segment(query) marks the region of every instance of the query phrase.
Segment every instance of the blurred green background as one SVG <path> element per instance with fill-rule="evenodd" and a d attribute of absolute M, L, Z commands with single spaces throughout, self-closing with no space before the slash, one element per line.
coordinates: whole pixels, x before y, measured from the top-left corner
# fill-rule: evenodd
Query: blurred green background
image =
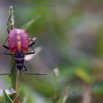
<path fill-rule="evenodd" d="M 28 1 L 28 0 L 17 1 L 13 2 L 13 0 L 9 1 L 1 0 L 0 7 L 0 65 L 0 73 L 9 72 L 11 67 L 10 62 L 10 57 L 6 56 L 2 54 L 3 49 L 2 44 L 8 35 L 6 30 L 7 28 L 8 10 L 10 5 L 14 6 L 15 26 L 16 28 L 20 28 L 33 21 L 26 29 L 28 34 L 30 38 L 36 37 L 37 39 L 36 43 L 34 47 L 37 48 L 42 48 L 42 50 L 30 60 L 25 62 L 29 72 L 48 73 L 48 76 L 29 76 L 23 75 L 20 79 L 21 83 L 20 84 L 20 91 L 23 90 L 23 97 L 21 94 L 21 103 L 103 103 L 103 1 L 101 0 L 55 0 L 37 0 L 39 1 L 32 0 Z M 0 77 L 0 88 L 2 89 L 11 88 L 10 77 L 6 76 L 2 76 L 4 77 Z M 55 74 L 54 70 L 59 70 L 59 75 Z"/>

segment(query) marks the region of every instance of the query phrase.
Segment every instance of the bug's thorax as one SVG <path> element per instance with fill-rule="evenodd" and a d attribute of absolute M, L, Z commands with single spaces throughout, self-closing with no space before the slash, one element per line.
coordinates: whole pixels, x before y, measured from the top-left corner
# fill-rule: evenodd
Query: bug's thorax
<path fill-rule="evenodd" d="M 17 48 L 18 51 L 22 50 L 26 52 L 28 51 L 29 45 L 29 41 L 28 34 L 24 31 L 26 30 L 21 29 L 17 29 L 15 28 L 11 30 L 8 37 L 8 41 L 9 47 L 11 52 L 14 52 Z"/>
<path fill-rule="evenodd" d="M 22 69 L 24 65 L 24 60 L 25 54 L 22 50 L 18 51 L 20 50 L 16 50 L 14 53 L 14 58 L 16 65 L 17 69 L 21 70 Z"/>

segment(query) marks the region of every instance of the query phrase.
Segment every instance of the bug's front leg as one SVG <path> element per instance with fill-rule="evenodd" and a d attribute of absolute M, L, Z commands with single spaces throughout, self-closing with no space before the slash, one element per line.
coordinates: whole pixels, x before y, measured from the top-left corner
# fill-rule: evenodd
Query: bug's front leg
<path fill-rule="evenodd" d="M 26 55 L 32 54 L 36 53 L 35 52 L 33 45 L 35 44 L 36 38 L 30 39 L 31 43 L 29 44 L 29 48 L 30 46 L 32 50 L 31 52 L 27 52 Z"/>
<path fill-rule="evenodd" d="M 27 52 L 26 55 L 33 54 L 35 53 L 35 51 L 33 47 L 31 47 L 32 51 L 31 52 Z"/>
<path fill-rule="evenodd" d="M 9 50 L 9 47 L 5 45 L 8 39 L 8 37 L 7 37 L 3 44 L 3 47 Z"/>
<path fill-rule="evenodd" d="M 13 68 L 14 70 L 15 63 L 14 63 L 11 69 L 11 73 L 13 73 Z"/>
<path fill-rule="evenodd" d="M 10 33 L 10 29 L 8 27 L 7 29 L 8 35 Z"/>
<path fill-rule="evenodd" d="M 8 55 L 12 55 L 12 53 L 7 53 L 6 50 L 9 50 L 9 47 L 5 45 L 8 39 L 8 37 L 7 37 L 3 44 L 3 46 L 5 49 L 3 52 L 3 54 Z"/>
<path fill-rule="evenodd" d="M 6 48 L 3 52 L 3 54 L 8 55 L 12 55 L 12 53 L 5 52 L 8 50 Z"/>
<path fill-rule="evenodd" d="M 30 47 L 35 44 L 36 38 L 31 39 L 30 37 L 31 44 L 30 42 L 29 47 Z"/>

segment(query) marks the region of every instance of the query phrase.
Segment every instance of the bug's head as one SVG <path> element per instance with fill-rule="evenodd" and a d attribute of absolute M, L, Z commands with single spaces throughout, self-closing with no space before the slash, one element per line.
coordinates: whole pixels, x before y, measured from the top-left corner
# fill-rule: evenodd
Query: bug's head
<path fill-rule="evenodd" d="M 22 50 L 20 51 L 16 50 L 14 53 L 14 57 L 17 58 L 23 58 L 25 55 L 23 51 Z"/>

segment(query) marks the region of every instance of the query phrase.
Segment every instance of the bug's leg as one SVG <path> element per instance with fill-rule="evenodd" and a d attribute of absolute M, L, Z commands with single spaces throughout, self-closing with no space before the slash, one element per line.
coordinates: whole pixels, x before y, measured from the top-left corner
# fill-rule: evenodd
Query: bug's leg
<path fill-rule="evenodd" d="M 6 50 L 7 50 L 6 48 L 3 52 L 3 54 L 8 55 L 12 55 L 12 53 L 7 53 Z"/>
<path fill-rule="evenodd" d="M 26 75 L 47 75 L 49 74 L 40 73 L 42 74 L 38 73 L 25 73 L 24 71 L 27 71 L 27 68 L 26 68 L 24 64 L 24 67 L 26 70 L 23 70 L 24 75 L 25 74 Z"/>
<path fill-rule="evenodd" d="M 11 73 L 4 73 L 0 74 L 0 76 L 5 75 L 11 75 L 16 73 L 13 73 L 13 69 L 15 65 L 15 63 L 14 63 L 11 69 Z"/>
<path fill-rule="evenodd" d="M 25 65 L 22 67 L 24 67 L 23 71 L 27 71 L 27 69 Z"/>
<path fill-rule="evenodd" d="M 5 44 L 8 39 L 8 36 L 3 44 L 3 47 L 9 50 L 9 47 L 5 45 Z"/>
<path fill-rule="evenodd" d="M 30 52 L 26 53 L 26 55 L 33 54 L 36 52 L 34 51 L 35 52 Z"/>
<path fill-rule="evenodd" d="M 35 52 L 36 51 L 33 51 L 26 53 L 26 55 L 34 54 Z"/>
<path fill-rule="evenodd" d="M 25 54 L 27 55 L 36 53 L 35 52 L 35 51 L 33 47 L 34 43 L 35 45 L 36 38 L 32 39 L 29 40 L 32 41 L 29 45 L 30 48 L 31 46 L 32 51 Z"/>
<path fill-rule="evenodd" d="M 46 75 L 48 74 L 44 74 L 34 73 L 26 73 L 23 71 L 27 71 L 27 69 L 25 65 L 24 64 L 24 69 L 26 70 L 22 70 L 24 74 L 27 75 Z"/>
<path fill-rule="evenodd" d="M 29 44 L 29 48 L 30 47 L 35 44 L 36 38 L 32 39 L 30 39 L 31 43 Z"/>
<path fill-rule="evenodd" d="M 10 29 L 8 27 L 7 29 L 8 35 L 10 33 Z"/>
<path fill-rule="evenodd" d="M 26 75 L 47 75 L 49 74 L 45 74 L 35 73 L 25 73 L 24 71 L 22 72 Z"/>
<path fill-rule="evenodd" d="M 27 52 L 26 55 L 33 54 L 35 53 L 35 51 L 33 47 L 32 48 L 31 46 L 32 50 L 31 52 Z"/>
<path fill-rule="evenodd" d="M 9 55 L 13 55 L 10 53 L 4 53 L 2 54 Z"/>
<path fill-rule="evenodd" d="M 0 74 L 0 76 L 7 75 L 12 75 L 12 73 L 4 73 Z"/>
<path fill-rule="evenodd" d="M 14 70 L 15 63 L 14 63 L 11 69 L 11 73 L 13 73 L 13 68 Z"/>

